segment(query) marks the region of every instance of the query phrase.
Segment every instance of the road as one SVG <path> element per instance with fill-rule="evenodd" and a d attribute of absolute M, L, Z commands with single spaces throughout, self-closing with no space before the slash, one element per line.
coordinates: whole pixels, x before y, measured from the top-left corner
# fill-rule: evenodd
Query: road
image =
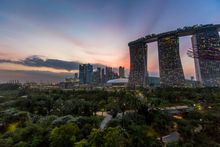
<path fill-rule="evenodd" d="M 100 124 L 100 129 L 104 129 L 106 125 L 110 120 L 111 122 L 112 116 L 110 114 L 106 113 L 105 116 L 105 117 L 101 123 Z"/>

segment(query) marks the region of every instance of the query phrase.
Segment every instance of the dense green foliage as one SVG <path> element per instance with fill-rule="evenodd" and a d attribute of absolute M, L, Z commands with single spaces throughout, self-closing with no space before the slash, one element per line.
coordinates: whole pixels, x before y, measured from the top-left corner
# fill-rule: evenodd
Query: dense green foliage
<path fill-rule="evenodd" d="M 219 146 L 220 140 L 220 89 L 215 88 L 197 89 L 140 89 L 135 91 L 122 89 L 117 91 L 97 90 L 72 90 L 67 91 L 59 90 L 32 90 L 24 88 L 2 87 L 0 93 L 0 146 L 5 147 L 45 147 L 49 146 L 54 147 L 70 147 L 74 146 L 79 147 L 134 147 L 151 147 L 162 146 L 165 144 L 161 140 L 162 136 L 167 135 L 175 131 L 179 132 L 181 137 L 178 142 L 169 142 L 166 146 Z M 179 105 L 186 105 L 194 109 L 191 111 L 185 111 L 181 112 L 182 119 L 176 119 L 169 113 L 162 108 Z M 96 114 L 98 112 L 107 112 L 113 116 L 112 120 L 108 122 L 104 129 L 100 129 L 100 124 L 104 117 Z"/>

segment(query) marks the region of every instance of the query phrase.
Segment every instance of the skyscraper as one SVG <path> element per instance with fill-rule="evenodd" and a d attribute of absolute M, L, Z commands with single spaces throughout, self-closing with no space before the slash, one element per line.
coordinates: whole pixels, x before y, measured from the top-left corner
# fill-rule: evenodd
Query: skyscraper
<path fill-rule="evenodd" d="M 120 78 L 124 78 L 125 76 L 125 72 L 124 67 L 120 66 L 119 69 L 119 76 Z"/>
<path fill-rule="evenodd" d="M 106 81 L 113 79 L 113 74 L 112 67 L 106 67 Z"/>
<path fill-rule="evenodd" d="M 89 64 L 82 64 L 84 65 L 79 65 L 79 74 L 80 84 L 91 84 L 93 80 L 92 81 L 93 77 L 93 66 Z"/>
<path fill-rule="evenodd" d="M 139 41 L 132 43 L 134 42 L 130 43 L 129 42 L 130 60 L 130 71 L 129 82 L 129 86 L 133 88 L 138 87 L 146 87 L 147 83 L 146 79 L 147 75 L 147 46 L 144 40 L 137 40 Z"/>
<path fill-rule="evenodd" d="M 96 84 L 100 84 L 101 82 L 101 69 L 99 66 L 93 73 L 93 82 Z"/>
<path fill-rule="evenodd" d="M 106 81 L 105 71 L 103 67 L 101 70 L 101 81 L 103 84 L 107 82 Z"/>
<path fill-rule="evenodd" d="M 217 48 L 220 48 L 220 38 L 217 29 L 218 28 L 212 27 L 202 30 L 198 30 L 196 34 L 192 36 L 192 44 L 194 55 L 195 53 L 197 57 L 194 58 L 195 62 L 195 66 L 196 76 L 197 80 L 201 82 L 203 86 L 208 87 L 206 86 L 211 87 L 220 86 L 220 61 L 215 59 L 211 57 Z M 211 52 L 211 56 L 209 55 Z"/>
<path fill-rule="evenodd" d="M 171 36 L 162 36 L 162 37 L 158 39 L 158 44 L 159 62 L 160 74 L 161 82 L 161 86 L 164 87 L 180 87 L 185 85 L 185 80 L 182 66 L 179 53 L 179 41 L 178 36 L 174 35 L 169 35 Z"/>

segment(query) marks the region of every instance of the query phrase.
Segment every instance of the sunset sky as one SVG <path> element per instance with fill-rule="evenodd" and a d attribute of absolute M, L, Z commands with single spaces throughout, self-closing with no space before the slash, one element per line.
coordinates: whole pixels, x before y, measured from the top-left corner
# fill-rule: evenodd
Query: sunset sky
<path fill-rule="evenodd" d="M 27 80 L 60 80 L 66 76 L 71 76 L 72 72 L 77 72 L 77 65 L 80 63 L 91 63 L 105 65 L 114 67 L 123 66 L 129 69 L 129 52 L 127 44 L 131 41 L 151 33 L 160 33 L 186 26 L 198 24 L 220 24 L 220 0 L 0 0 L 0 82 L 3 82 L 14 79 Z M 181 38 L 180 39 L 181 58 L 184 69 L 185 77 L 188 78 L 194 74 L 194 60 L 186 56 L 186 50 L 191 47 L 190 36 Z M 148 68 L 150 75 L 158 76 L 159 74 L 157 47 L 156 43 L 149 44 L 148 59 Z"/>

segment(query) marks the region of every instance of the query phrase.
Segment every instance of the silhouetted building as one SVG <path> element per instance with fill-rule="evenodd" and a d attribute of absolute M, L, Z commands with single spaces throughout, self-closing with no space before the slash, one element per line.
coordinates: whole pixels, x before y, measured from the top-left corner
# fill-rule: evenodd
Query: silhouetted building
<path fill-rule="evenodd" d="M 100 84 L 101 82 L 101 69 L 99 66 L 93 73 L 93 82 L 96 84 Z"/>
<path fill-rule="evenodd" d="M 120 78 L 124 78 L 125 76 L 125 72 L 124 67 L 120 66 L 119 69 L 119 76 Z"/>
<path fill-rule="evenodd" d="M 107 81 L 113 79 L 113 74 L 112 67 L 106 67 L 106 73 L 105 77 L 106 75 L 106 80 L 104 81 Z"/>
<path fill-rule="evenodd" d="M 91 84 L 93 80 L 92 81 L 93 77 L 93 66 L 89 64 L 82 64 L 84 65 L 79 65 L 79 74 L 80 84 Z"/>
<path fill-rule="evenodd" d="M 117 73 L 113 71 L 112 73 L 113 73 L 112 79 L 118 79 L 119 77 L 118 73 Z"/>
<path fill-rule="evenodd" d="M 101 80 L 103 84 L 106 83 L 105 70 L 103 69 L 105 68 L 101 69 Z"/>

